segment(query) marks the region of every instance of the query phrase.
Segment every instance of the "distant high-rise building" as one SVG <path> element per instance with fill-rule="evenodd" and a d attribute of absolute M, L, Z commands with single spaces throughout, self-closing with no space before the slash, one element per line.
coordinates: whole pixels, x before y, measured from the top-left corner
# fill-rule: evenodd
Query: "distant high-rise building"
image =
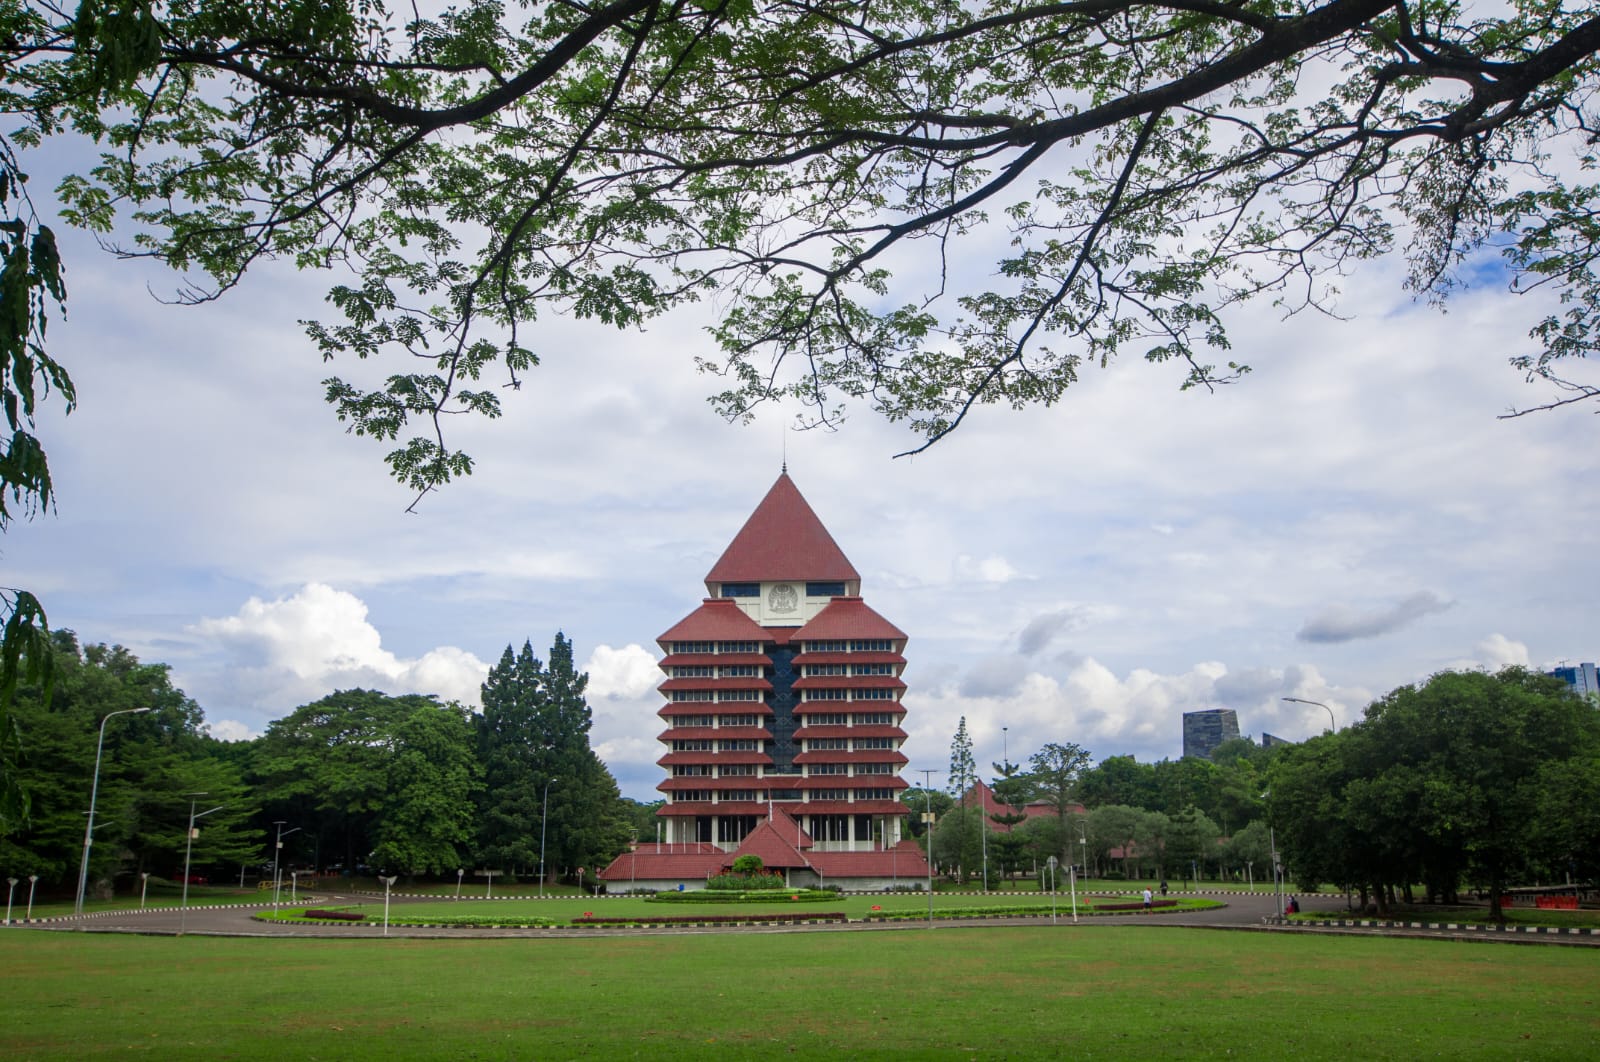
<path fill-rule="evenodd" d="M 1225 741 L 1239 738 L 1240 734 L 1236 711 L 1229 709 L 1208 709 L 1183 714 L 1183 756 L 1209 759 L 1216 748 Z"/>
<path fill-rule="evenodd" d="M 1263 749 L 1269 749 L 1278 746 L 1282 746 L 1296 744 L 1292 741 L 1263 731 L 1260 741 L 1260 744 Z"/>
<path fill-rule="evenodd" d="M 1600 697 L 1600 683 L 1597 683 L 1597 669 L 1595 663 L 1590 662 L 1569 666 L 1558 667 L 1547 674 L 1565 681 L 1578 695 L 1592 698 Z"/>

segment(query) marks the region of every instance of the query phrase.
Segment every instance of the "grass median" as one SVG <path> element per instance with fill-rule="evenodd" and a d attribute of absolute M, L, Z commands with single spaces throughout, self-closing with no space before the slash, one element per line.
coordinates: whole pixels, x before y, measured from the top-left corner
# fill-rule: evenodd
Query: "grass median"
<path fill-rule="evenodd" d="M 391 925 L 557 925 L 592 919 L 691 919 L 698 915 L 726 917 L 740 914 L 758 922 L 765 915 L 799 918 L 809 911 L 852 919 L 916 920 L 927 917 L 929 906 L 927 894 L 830 896 L 794 904 L 770 900 L 753 900 L 738 904 L 652 903 L 641 897 L 523 899 L 486 901 L 414 900 L 390 903 L 389 918 Z M 1072 916 L 1071 900 L 1061 898 L 1053 908 L 1048 897 L 1019 897 L 1012 894 L 966 895 L 933 895 L 935 919 L 1012 916 L 1050 918 L 1053 909 L 1059 919 Z M 1080 916 L 1136 913 L 1141 905 L 1139 896 L 1079 897 L 1077 909 Z M 1150 916 L 1222 906 L 1217 900 L 1200 897 L 1172 897 Z M 364 921 L 381 922 L 385 910 L 381 898 L 356 905 L 340 904 L 337 910 L 365 915 Z M 303 904 L 258 916 L 283 920 L 301 920 L 307 907 Z"/>

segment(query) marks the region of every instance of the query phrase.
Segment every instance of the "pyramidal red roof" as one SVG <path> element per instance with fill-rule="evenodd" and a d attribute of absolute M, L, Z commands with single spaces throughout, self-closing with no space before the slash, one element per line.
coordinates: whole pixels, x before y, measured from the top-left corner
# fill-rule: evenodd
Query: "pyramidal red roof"
<path fill-rule="evenodd" d="M 759 643 L 767 639 L 766 632 L 740 609 L 734 598 L 706 598 L 700 607 L 656 639 L 664 645 L 680 641 L 720 641 L 727 642 L 750 641 Z"/>
<path fill-rule="evenodd" d="M 826 581 L 856 581 L 860 577 L 785 471 L 769 490 L 706 577 L 706 583 L 749 582 L 789 580 Z"/>
<path fill-rule="evenodd" d="M 837 597 L 825 606 L 792 637 L 802 641 L 824 641 L 858 639 L 885 639 L 903 642 L 908 636 L 864 603 L 860 597 Z"/>
<path fill-rule="evenodd" d="M 803 835 L 798 836 L 798 827 L 792 827 L 787 831 L 780 830 L 777 824 L 768 820 L 762 820 L 743 841 L 732 858 L 747 855 L 757 855 L 767 868 L 780 869 L 796 868 L 807 866 L 806 857 L 797 849 L 797 843 Z"/>

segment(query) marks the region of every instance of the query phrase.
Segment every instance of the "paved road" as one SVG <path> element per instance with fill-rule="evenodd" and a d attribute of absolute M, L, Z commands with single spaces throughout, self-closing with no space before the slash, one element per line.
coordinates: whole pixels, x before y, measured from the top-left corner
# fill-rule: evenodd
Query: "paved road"
<path fill-rule="evenodd" d="M 24 927 L 58 931 L 282 937 L 369 938 L 384 934 L 379 925 L 327 923 L 313 925 L 256 921 L 251 916 L 267 905 L 254 904 L 247 907 L 191 907 L 185 911 L 167 908 L 94 914 Z M 1268 928 L 1264 921 L 1276 912 L 1275 898 L 1269 893 L 1218 893 L 1227 906 L 1207 910 L 1153 915 L 1138 913 L 1084 917 L 1077 925 L 1135 924 L 1149 926 L 1235 928 Z M 539 938 L 583 936 L 615 936 L 619 929 L 562 929 L 465 927 L 439 928 L 390 926 L 389 937 L 426 937 Z M 837 932 L 847 927 L 836 925 L 743 927 L 735 929 L 677 928 L 628 929 L 624 932 L 672 935 L 706 932 Z M 999 924 L 1037 925 L 1050 923 L 1038 918 L 935 922 L 936 929 L 993 926 Z M 1343 897 L 1302 897 L 1305 911 L 1327 911 L 1332 918 L 1344 915 Z M 330 906 L 353 903 L 372 904 L 373 896 L 320 892 L 315 901 Z M 887 931 L 926 928 L 926 922 L 851 924 L 849 930 Z M 1072 927 L 1069 902 L 1063 898 L 1056 925 Z M 397 909 L 418 901 L 398 897 L 392 904 Z"/>

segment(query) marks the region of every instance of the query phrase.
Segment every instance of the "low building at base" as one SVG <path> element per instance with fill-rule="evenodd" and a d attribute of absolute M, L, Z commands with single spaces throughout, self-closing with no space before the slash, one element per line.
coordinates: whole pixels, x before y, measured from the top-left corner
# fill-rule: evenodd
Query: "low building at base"
<path fill-rule="evenodd" d="M 698 842 L 686 844 L 643 843 L 618 857 L 599 873 L 609 892 L 620 893 L 702 888 L 708 879 L 731 870 L 734 860 L 750 854 L 761 858 L 765 871 L 781 875 L 786 887 L 798 888 L 835 886 L 852 891 L 879 891 L 921 886 L 930 871 L 920 847 L 909 838 L 885 849 L 866 851 L 821 850 L 791 815 L 774 807 L 771 818 L 761 821 L 732 853 L 719 845 Z"/>

